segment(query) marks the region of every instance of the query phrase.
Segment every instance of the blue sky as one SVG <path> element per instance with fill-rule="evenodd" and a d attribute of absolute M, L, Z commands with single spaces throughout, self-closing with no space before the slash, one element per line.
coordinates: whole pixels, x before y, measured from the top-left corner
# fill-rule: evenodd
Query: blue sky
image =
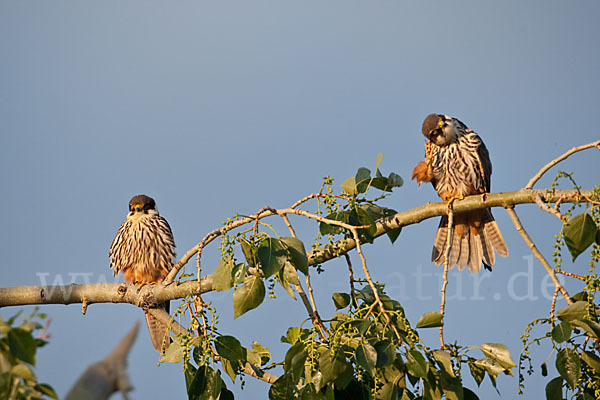
<path fill-rule="evenodd" d="M 594 1 L 565 2 L 555 1 L 442 1 L 162 2 L 3 1 L 0 5 L 0 179 L 3 228 L 0 232 L 1 286 L 40 284 L 40 273 L 66 282 L 79 273 L 76 283 L 112 280 L 108 266 L 107 249 L 126 214 L 128 198 L 141 192 L 152 196 L 172 226 L 180 255 L 232 214 L 251 214 L 264 206 L 285 207 L 320 187 L 322 176 L 330 175 L 338 186 L 360 166 L 373 167 L 378 151 L 385 154 L 382 171 L 399 173 L 406 181 L 385 203 L 400 211 L 438 199 L 432 188 L 409 183 L 410 171 L 423 156 L 422 120 L 431 111 L 456 116 L 481 135 L 492 155 L 494 192 L 520 189 L 544 163 L 574 146 L 598 139 L 597 128 L 590 124 L 598 110 L 600 58 L 598 48 L 600 5 Z M 450 275 L 447 338 L 470 346 L 492 341 L 508 344 L 516 361 L 520 350 L 519 337 L 530 320 L 547 315 L 550 305 L 541 292 L 542 268 L 534 261 L 528 280 L 530 254 L 503 210 L 494 211 L 509 248 L 510 258 L 498 260 L 492 276 Z M 52 319 L 50 344 L 39 352 L 37 374 L 63 395 L 87 365 L 104 357 L 135 321 L 143 319 L 142 311 L 128 305 L 92 305 L 83 317 L 79 305 L 43 307 Z M 414 323 L 422 313 L 439 308 L 439 270 L 429 260 L 437 220 L 406 228 L 395 245 L 383 238 L 364 248 L 372 274 L 401 302 Z M 256 339 L 281 358 L 287 347 L 279 343 L 279 335 L 306 318 L 302 304 L 286 298 L 286 293 L 233 321 L 230 292 L 205 296 L 221 311 L 220 331 L 238 336 L 247 347 Z M 135 398 L 185 396 L 180 366 L 160 365 L 143 329 L 128 362 Z M 332 315 L 331 292 L 348 290 L 344 264 L 333 260 L 313 280 L 321 315 Z M 532 205 L 516 208 L 543 252 L 550 257 L 558 222 Z M 588 188 L 597 182 L 598 152 L 590 151 L 565 162 L 560 168 L 575 172 L 579 183 Z M 266 398 L 267 386 L 247 378 L 245 390 L 225 379 L 240 398 Z M 528 378 L 526 398 L 541 398 L 546 379 Z M 517 379 L 501 376 L 498 384 L 503 397 L 516 397 Z M 205 271 L 210 274 L 219 256 L 215 244 L 204 254 Z M 315 227 L 297 222 L 308 246 L 315 234 Z M 565 267 L 582 274 L 587 262 L 565 260 Z M 496 398 L 489 382 L 482 383 L 481 398 Z M 437 346 L 437 331 L 422 333 L 432 346 Z M 574 293 L 581 287 L 568 281 L 567 288 Z M 535 354 L 542 363 L 550 349 Z M 0 315 L 11 315 L 15 309 L 3 309 Z"/>

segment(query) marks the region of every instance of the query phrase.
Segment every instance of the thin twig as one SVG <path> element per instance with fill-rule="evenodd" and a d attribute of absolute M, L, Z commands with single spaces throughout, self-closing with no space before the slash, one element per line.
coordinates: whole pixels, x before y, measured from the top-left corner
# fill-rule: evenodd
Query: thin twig
<path fill-rule="evenodd" d="M 386 320 L 392 328 L 398 340 L 402 343 L 402 339 L 395 325 L 388 314 L 379 296 L 377 287 L 375 285 L 372 279 L 369 271 L 366 264 L 366 260 L 362 251 L 358 234 L 358 230 L 356 228 L 352 228 L 351 231 L 355 241 L 357 244 L 356 246 L 357 252 L 361 260 L 363 271 L 371 289 L 372 289 L 375 301 L 379 307 L 381 312 L 384 316 Z"/>
<path fill-rule="evenodd" d="M 441 290 L 441 294 L 440 313 L 442 316 L 441 325 L 439 329 L 440 342 L 442 350 L 445 346 L 443 333 L 445 309 L 446 297 L 446 289 L 448 282 L 447 278 L 449 267 L 449 255 L 452 242 L 454 226 L 453 225 L 454 214 L 453 207 L 453 201 L 448 202 L 448 218 L 447 237 L 445 249 L 444 254 L 444 262 L 443 281 Z"/>
<path fill-rule="evenodd" d="M 346 260 L 348 266 L 349 272 L 349 281 L 351 292 L 350 294 L 353 303 L 358 309 L 358 305 L 355 296 L 355 294 L 354 277 L 352 264 L 351 259 L 348 253 L 344 253 L 344 256 Z"/>
<path fill-rule="evenodd" d="M 558 208 L 559 202 L 557 201 L 556 205 L 554 208 L 550 208 L 547 204 L 545 204 L 539 195 L 535 195 L 535 202 L 539 207 L 541 209 L 555 216 L 560 220 L 563 221 L 564 217 L 560 212 Z"/>
<path fill-rule="evenodd" d="M 282 214 L 281 217 L 284 221 L 290 232 L 291 236 L 295 238 L 297 237 L 295 231 L 290 222 L 286 214 Z"/>
<path fill-rule="evenodd" d="M 168 313 L 162 309 L 154 308 L 147 311 L 164 325 L 168 326 L 170 331 L 177 335 L 188 336 L 189 334 L 187 329 L 181 325 L 176 321 L 174 321 Z M 279 377 L 264 371 L 260 371 L 262 375 L 259 375 L 247 364 L 242 367 L 242 371 L 246 374 L 269 383 L 274 383 Z"/>
<path fill-rule="evenodd" d="M 319 198 L 332 197 L 342 199 L 350 202 L 350 198 L 346 196 L 340 195 L 325 194 L 319 193 L 314 193 L 304 197 L 293 204 L 290 208 L 295 208 L 307 201 L 314 198 Z"/>
<path fill-rule="evenodd" d="M 584 281 L 586 280 L 585 277 L 569 272 L 561 270 L 555 270 L 556 273 L 571 277 L 579 280 Z"/>
<path fill-rule="evenodd" d="M 316 310 L 316 306 L 312 305 L 309 299 L 300 282 L 297 284 L 293 284 L 300 297 L 313 323 L 318 329 L 319 335 L 323 341 L 326 341 L 327 339 L 326 329 L 321 319 Z"/>
<path fill-rule="evenodd" d="M 316 304 L 313 295 L 313 291 L 310 282 L 308 270 L 306 276 L 306 281 L 309 292 L 310 302 L 299 281 L 297 285 L 294 285 L 306 308 L 313 323 L 318 329 L 319 334 L 322 340 L 326 341 L 328 336 L 327 331 L 317 310 Z M 284 221 L 292 237 L 297 238 L 295 231 L 290 222 L 286 214 L 280 213 L 276 210 L 271 210 L 276 212 Z"/>
<path fill-rule="evenodd" d="M 308 290 L 310 302 L 312 306 L 313 312 L 313 316 L 317 323 L 317 326 L 321 332 L 322 340 L 327 340 L 328 332 L 318 312 L 316 304 L 314 297 L 313 290 L 310 281 L 310 276 L 307 272 L 306 277 L 306 282 Z"/>
<path fill-rule="evenodd" d="M 525 187 L 525 189 L 532 189 L 534 184 L 551 168 L 555 165 L 567 158 L 571 155 L 580 151 L 590 148 L 595 147 L 600 150 L 600 140 L 573 148 L 562 155 L 553 160 L 547 164 L 532 178 L 530 180 Z"/>
<path fill-rule="evenodd" d="M 517 230 L 521 235 L 526 243 L 529 247 L 533 253 L 540 262 L 550 276 L 556 288 L 558 288 L 568 304 L 573 304 L 573 301 L 566 290 L 561 284 L 557 277 L 555 272 L 538 249 L 524 228 L 520 220 L 513 207 L 507 207 L 506 209 L 511 219 Z"/>
<path fill-rule="evenodd" d="M 551 305 L 550 315 L 550 319 L 552 327 L 554 327 L 555 317 L 555 307 L 557 298 L 559 291 L 558 287 L 555 287 L 555 288 Z"/>

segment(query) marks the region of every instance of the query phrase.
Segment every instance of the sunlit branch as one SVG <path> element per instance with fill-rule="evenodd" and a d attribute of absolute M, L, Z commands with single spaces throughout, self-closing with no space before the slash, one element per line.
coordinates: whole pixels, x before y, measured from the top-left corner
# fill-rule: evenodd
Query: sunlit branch
<path fill-rule="evenodd" d="M 101 303 L 128 303 L 142 306 L 144 296 L 159 302 L 181 298 L 198 292 L 198 284 L 196 279 L 168 285 L 153 285 L 142 288 L 138 293 L 134 285 L 114 283 L 82 284 L 74 284 L 62 286 L 21 286 L 0 288 L 0 307 L 42 304 L 66 304 L 81 303 L 85 300 L 88 304 Z M 544 190 L 520 190 L 515 192 L 497 193 L 470 196 L 454 202 L 453 207 L 455 213 L 493 207 L 505 207 L 518 204 L 535 203 L 536 195 L 546 202 L 555 202 L 560 199 L 563 203 L 573 203 L 592 196 L 592 191 L 559 190 L 549 194 Z M 425 205 L 387 217 L 376 223 L 375 239 L 392 230 L 418 223 L 430 218 L 447 214 L 447 203 L 440 202 Z M 321 264 L 355 248 L 357 244 L 353 238 L 345 238 L 308 252 L 309 265 Z M 221 228 L 211 232 L 195 247 L 190 250 L 178 263 L 182 265 L 197 252 L 197 246 L 202 247 L 224 232 Z M 202 277 L 200 294 L 213 291 L 212 275 Z M 253 221 L 253 218 L 245 218 L 245 222 L 240 220 L 235 222 L 236 227 Z M 338 220 L 325 222 L 341 226 Z M 273 215 L 272 211 L 265 211 L 264 215 Z"/>
<path fill-rule="evenodd" d="M 584 145 L 575 147 L 553 160 L 540 169 L 540 171 L 532 178 L 530 180 L 525 187 L 525 189 L 531 189 L 536 182 L 551 168 L 571 155 L 580 151 L 594 147 L 600 150 L 600 140 L 593 142 Z"/>
<path fill-rule="evenodd" d="M 441 294 L 440 313 L 442 317 L 441 324 L 439 331 L 441 349 L 445 347 L 444 338 L 443 334 L 445 309 L 446 299 L 446 289 L 448 282 L 447 278 L 449 267 L 449 255 L 453 237 L 453 232 L 454 228 L 453 221 L 454 217 L 453 206 L 453 201 L 450 201 L 448 205 L 448 218 L 447 237 L 445 249 L 444 254 L 444 262 L 443 281 L 441 290 Z"/>
<path fill-rule="evenodd" d="M 521 235 L 526 243 L 529 247 L 534 255 L 540 262 L 550 276 L 555 286 L 561 293 L 563 297 L 568 304 L 572 304 L 573 301 L 556 276 L 556 273 L 546 260 L 530 237 L 527 232 L 522 225 L 518 216 L 512 207 L 507 207 L 507 211 L 517 230 Z"/>

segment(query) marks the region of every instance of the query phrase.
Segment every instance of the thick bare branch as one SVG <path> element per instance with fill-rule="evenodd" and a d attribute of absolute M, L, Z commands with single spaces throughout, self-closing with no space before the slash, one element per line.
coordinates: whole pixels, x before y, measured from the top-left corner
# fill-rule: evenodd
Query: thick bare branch
<path fill-rule="evenodd" d="M 197 293 L 198 287 L 196 279 L 176 284 L 146 286 L 139 291 L 134 285 L 113 283 L 107 283 L 58 286 L 23 286 L 0 288 L 0 307 L 41 304 L 66 304 L 81 303 L 85 300 L 88 304 L 112 302 L 117 303 L 128 303 L 140 306 L 150 306 L 158 302 L 180 298 Z M 471 196 L 453 203 L 454 213 L 493 207 L 505 207 L 518 204 L 535 203 L 537 196 L 548 203 L 560 199 L 562 203 L 572 203 L 592 196 L 592 191 L 556 191 L 551 195 L 543 190 L 520 190 L 514 192 L 498 193 Z M 377 222 L 375 237 L 379 237 L 392 230 L 420 222 L 429 218 L 447 214 L 447 202 L 432 203 L 396 214 Z M 356 247 L 356 243 L 353 238 L 340 239 L 331 245 L 325 245 L 308 253 L 309 265 L 316 265 L 334 258 Z M 202 278 L 201 293 L 213 291 L 212 276 L 208 275 Z M 197 248 L 192 248 L 190 257 L 197 253 Z M 215 230 L 205 237 L 216 234 Z M 273 215 L 270 210 L 264 214 Z"/>
<path fill-rule="evenodd" d="M 161 302 L 185 297 L 197 292 L 197 280 L 189 280 L 178 285 L 174 284 L 168 286 L 158 285 L 149 285 L 139 289 L 134 284 L 120 283 L 76 284 L 61 286 L 20 286 L 0 288 L 0 307 L 26 305 L 51 304 L 69 304 L 87 302 L 87 304 L 100 303 L 128 303 L 142 307 L 149 307 Z M 202 293 L 213 290 L 212 275 L 202 278 Z"/>
<path fill-rule="evenodd" d="M 553 202 L 561 199 L 561 203 L 570 203 L 584 199 L 592 195 L 592 191 L 583 191 L 579 194 L 573 190 L 557 190 L 550 196 L 546 190 L 523 190 L 518 191 L 469 196 L 462 200 L 458 200 L 453 203 L 454 212 L 456 213 L 494 207 L 506 207 L 512 205 L 535 203 L 537 195 L 546 202 Z M 414 224 L 430 218 L 447 214 L 447 202 L 432 203 L 399 213 L 383 219 L 377 223 L 375 237 L 381 236 L 392 230 Z M 329 245 L 323 246 L 309 253 L 309 264 L 314 265 L 322 263 L 338 256 L 342 253 L 355 248 L 356 244 L 352 238 L 346 238 Z"/>

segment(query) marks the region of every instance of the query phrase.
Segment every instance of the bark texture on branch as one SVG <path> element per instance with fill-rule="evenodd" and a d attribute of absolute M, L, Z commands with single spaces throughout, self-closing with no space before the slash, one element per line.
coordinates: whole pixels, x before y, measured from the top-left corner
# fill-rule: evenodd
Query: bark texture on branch
<path fill-rule="evenodd" d="M 178 283 L 173 283 L 167 286 L 153 285 L 146 286 L 139 290 L 136 286 L 129 284 L 107 283 L 58 286 L 21 286 L 0 288 L 0 307 L 38 304 L 109 303 L 127 303 L 146 308 L 168 300 L 181 298 L 198 292 L 198 281 L 194 280 Z M 592 195 L 592 191 L 559 190 L 550 194 L 545 190 L 520 190 L 515 192 L 495 193 L 470 196 L 462 200 L 454 201 L 453 208 L 455 213 L 493 207 L 505 207 L 528 203 L 535 203 L 538 196 L 546 202 L 561 199 L 562 203 L 575 202 Z M 420 222 L 433 217 L 445 215 L 447 211 L 447 202 L 432 203 L 399 213 L 376 222 L 376 238 L 392 230 Z M 326 245 L 308 253 L 309 265 L 316 265 L 337 257 L 356 247 L 356 243 L 352 238 L 339 240 L 331 245 Z M 208 275 L 202 278 L 201 293 L 213 291 L 212 276 Z"/>

